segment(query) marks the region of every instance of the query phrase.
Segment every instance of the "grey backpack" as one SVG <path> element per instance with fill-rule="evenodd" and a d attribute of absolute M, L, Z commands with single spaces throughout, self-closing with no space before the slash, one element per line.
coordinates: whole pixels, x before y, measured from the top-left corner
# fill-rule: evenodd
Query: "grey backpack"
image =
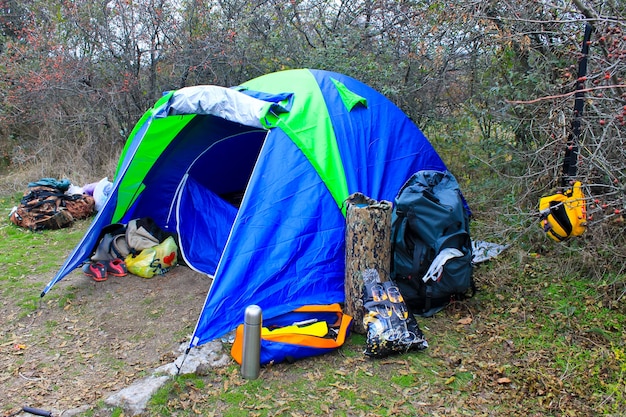
<path fill-rule="evenodd" d="M 457 182 L 453 175 L 447 171 L 424 170 L 416 173 L 407 181 L 397 194 L 392 214 L 392 278 L 399 288 L 408 307 L 416 314 L 430 316 L 441 310 L 453 300 L 472 296 L 476 290 L 473 279 L 472 248 L 469 230 L 469 213 Z"/>

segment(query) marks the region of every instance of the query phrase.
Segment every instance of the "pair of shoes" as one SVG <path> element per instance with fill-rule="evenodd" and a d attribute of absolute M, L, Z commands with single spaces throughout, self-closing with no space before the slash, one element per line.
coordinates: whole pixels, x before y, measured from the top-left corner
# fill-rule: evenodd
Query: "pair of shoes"
<path fill-rule="evenodd" d="M 98 282 L 106 281 L 109 275 L 120 277 L 126 276 L 128 273 L 125 262 L 121 259 L 110 260 L 84 264 L 82 269 L 84 274 L 91 277 Z"/>
<path fill-rule="evenodd" d="M 126 276 L 128 274 L 127 267 L 124 260 L 118 258 L 111 260 L 105 262 L 107 274 L 115 276 L 120 277 Z"/>
<path fill-rule="evenodd" d="M 95 281 L 99 282 L 106 281 L 108 277 L 107 278 L 107 273 L 105 265 L 99 262 L 92 263 L 88 263 L 82 266 L 82 270 L 84 274 L 91 277 Z"/>

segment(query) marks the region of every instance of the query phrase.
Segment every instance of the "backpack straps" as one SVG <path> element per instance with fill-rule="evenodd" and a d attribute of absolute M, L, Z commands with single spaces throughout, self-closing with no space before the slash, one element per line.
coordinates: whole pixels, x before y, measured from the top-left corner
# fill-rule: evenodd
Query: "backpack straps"
<path fill-rule="evenodd" d="M 574 116 L 571 124 L 572 130 L 568 138 L 563 162 L 561 183 L 562 187 L 569 187 L 572 179 L 576 177 L 577 171 L 578 147 L 578 139 L 581 134 L 581 119 L 584 107 L 584 96 L 585 78 L 587 70 L 587 61 L 592 28 L 591 24 L 586 24 L 582 46 L 582 54 L 578 68 L 578 78 L 576 84 L 576 88 L 574 110 Z"/>
<path fill-rule="evenodd" d="M 395 277 L 395 264 L 394 257 L 396 240 L 399 234 L 400 227 L 392 227 L 393 234 L 391 238 L 391 249 L 390 264 L 391 264 L 389 269 L 390 273 L 390 276 L 393 280 Z M 395 212 L 397 216 L 394 223 L 398 221 L 403 221 L 406 217 L 404 212 L 396 208 Z"/>

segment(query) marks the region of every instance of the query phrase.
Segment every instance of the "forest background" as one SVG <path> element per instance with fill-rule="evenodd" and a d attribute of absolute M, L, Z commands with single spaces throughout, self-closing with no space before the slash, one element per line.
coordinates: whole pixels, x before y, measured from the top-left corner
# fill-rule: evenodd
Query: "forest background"
<path fill-rule="evenodd" d="M 620 416 L 626 401 L 626 342 L 624 316 L 626 312 L 626 238 L 623 213 L 626 208 L 626 3 L 620 0 L 531 0 L 523 2 L 436 0 L 39 0 L 0 0 L 0 196 L 18 199 L 28 183 L 44 177 L 69 178 L 77 186 L 114 176 L 119 154 L 136 121 L 166 91 L 199 84 L 233 86 L 267 73 L 294 68 L 318 68 L 344 73 L 370 85 L 391 99 L 423 130 L 460 183 L 473 212 L 472 237 L 516 247 L 507 254 L 508 267 L 481 270 L 482 285 L 493 284 L 480 298 L 503 320 L 521 305 L 558 324 L 553 337 L 536 339 L 547 352 L 564 350 L 548 341 L 566 340 L 566 353 L 581 352 L 575 366 L 557 360 L 552 381 L 536 389 L 534 373 L 523 379 L 559 416 L 572 400 L 580 410 L 609 410 Z M 586 88 L 577 178 L 582 181 L 587 198 L 588 229 L 583 236 L 558 244 L 545 237 L 538 220 L 538 198 L 560 191 L 562 164 L 574 114 L 574 91 L 580 82 Z M 577 73 L 585 24 L 593 25 L 586 78 L 579 80 Z M 505 332 L 529 333 L 525 316 L 518 323 L 493 330 L 509 345 Z M 490 338 L 477 349 L 474 340 L 466 352 L 489 351 Z M 534 369 L 532 354 L 520 369 Z M 561 393 L 575 379 L 574 395 Z M 520 391 L 520 405 L 533 396 Z M 581 315 L 587 313 L 593 315 L 592 326 Z M 502 403 L 514 408 L 517 400 Z M 545 360 L 538 367 L 547 370 Z M 554 285 L 563 290 L 550 292 Z"/>
<path fill-rule="evenodd" d="M 625 168 L 624 142 L 626 106 L 626 5 L 621 1 L 537 0 L 523 2 L 406 0 L 215 0 L 101 0 L 32 1 L 0 0 L 0 165 L 3 191 L 22 192 L 26 182 L 43 177 L 66 177 L 80 185 L 113 176 L 119 153 L 135 122 L 165 91 L 198 84 L 233 86 L 266 73 L 294 68 L 319 68 L 347 74 L 370 85 L 391 99 L 422 128 L 469 194 L 475 211 L 489 211 L 489 219 L 481 225 L 501 243 L 526 237 L 540 246 L 547 242 L 536 224 L 538 197 L 558 191 L 564 153 L 573 115 L 574 93 L 585 23 L 594 26 L 584 87 L 586 96 L 577 174 L 588 195 L 589 232 L 581 243 L 594 260 L 598 250 L 622 257 Z"/>

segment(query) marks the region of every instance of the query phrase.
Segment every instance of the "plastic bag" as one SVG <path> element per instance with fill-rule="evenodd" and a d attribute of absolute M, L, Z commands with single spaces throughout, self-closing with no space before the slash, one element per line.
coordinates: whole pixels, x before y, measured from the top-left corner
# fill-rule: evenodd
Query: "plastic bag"
<path fill-rule="evenodd" d="M 95 186 L 93 191 L 94 205 L 96 211 L 100 211 L 103 207 L 107 200 L 113 188 L 113 183 L 109 181 L 107 177 L 105 177 L 98 182 Z"/>
<path fill-rule="evenodd" d="M 380 282 L 377 270 L 369 269 L 363 272 L 363 280 L 365 285 L 363 298 L 365 310 L 364 324 L 367 330 L 366 348 L 364 354 L 369 357 L 382 358 L 394 354 L 415 350 L 423 350 L 427 348 L 428 344 L 413 314 L 409 312 L 400 292 L 397 286 L 392 281 Z"/>
<path fill-rule="evenodd" d="M 147 278 L 151 278 L 157 275 L 161 275 L 170 270 L 173 266 L 177 265 L 177 258 L 178 248 L 173 237 L 169 237 L 161 243 L 152 247 L 143 250 L 136 256 L 131 255 L 127 256 L 125 260 L 128 272 L 141 277 Z"/>

